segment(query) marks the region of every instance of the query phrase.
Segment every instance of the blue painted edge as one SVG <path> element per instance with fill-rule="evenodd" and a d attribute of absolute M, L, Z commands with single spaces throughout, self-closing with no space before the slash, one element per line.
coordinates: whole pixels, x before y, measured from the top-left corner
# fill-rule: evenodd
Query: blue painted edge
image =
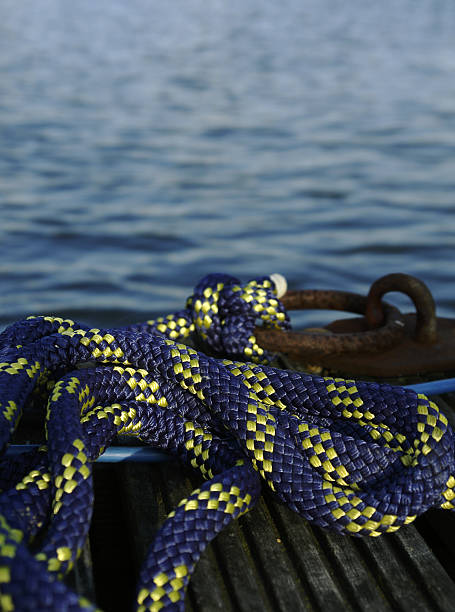
<path fill-rule="evenodd" d="M 428 395 L 433 394 L 438 394 L 451 392 L 455 391 L 455 378 L 449 378 L 451 379 L 446 379 L 415 384 L 405 386 L 405 388 L 413 389 L 414 391 Z"/>
<path fill-rule="evenodd" d="M 109 447 L 96 461 L 100 463 L 114 463 L 126 461 L 131 462 L 142 462 L 155 463 L 164 462 L 173 459 L 174 457 L 164 452 L 145 447 L 123 447 Z M 35 449 L 39 448 L 40 445 L 26 444 L 28 445 L 11 445 L 7 448 L 6 455 L 13 456 Z"/>

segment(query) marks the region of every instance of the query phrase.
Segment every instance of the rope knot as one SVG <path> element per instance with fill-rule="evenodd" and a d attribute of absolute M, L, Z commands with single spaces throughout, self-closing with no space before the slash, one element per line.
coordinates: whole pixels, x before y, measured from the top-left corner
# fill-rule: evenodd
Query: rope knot
<path fill-rule="evenodd" d="M 290 329 L 289 317 L 278 298 L 282 293 L 284 278 L 279 275 L 265 276 L 243 283 L 236 278 L 225 274 L 210 274 L 200 281 L 186 304 L 188 315 L 192 322 L 198 345 L 216 356 L 228 356 L 232 359 L 239 359 L 262 363 L 272 362 L 273 356 L 258 346 L 254 333 L 254 329 L 259 319 L 266 328 Z"/>

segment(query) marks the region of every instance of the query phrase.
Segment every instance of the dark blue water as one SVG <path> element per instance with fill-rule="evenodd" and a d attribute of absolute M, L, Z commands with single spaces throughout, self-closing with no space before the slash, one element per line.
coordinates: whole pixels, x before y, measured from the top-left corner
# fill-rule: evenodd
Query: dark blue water
<path fill-rule="evenodd" d="M 437 299 L 440 314 L 455 316 L 454 258 L 455 236 L 455 4 L 453 0 L 311 1 L 220 0 L 122 1 L 1 0 L 0 5 L 0 274 L 1 278 L 0 325 L 4 325 L 28 314 L 62 314 L 97 325 L 118 325 L 179 309 L 201 275 L 218 270 L 246 279 L 274 272 L 285 273 L 292 287 L 337 288 L 365 293 L 374 278 L 395 270 L 415 274 L 427 282 Z"/>

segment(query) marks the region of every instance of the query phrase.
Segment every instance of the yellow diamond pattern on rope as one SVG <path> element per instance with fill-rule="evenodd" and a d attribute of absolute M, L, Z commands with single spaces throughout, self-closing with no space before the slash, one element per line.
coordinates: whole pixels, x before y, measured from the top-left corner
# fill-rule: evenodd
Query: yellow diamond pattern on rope
<path fill-rule="evenodd" d="M 279 304 L 278 300 L 274 299 L 268 299 L 266 289 L 271 289 L 275 285 L 269 280 L 264 280 L 259 283 L 253 280 L 242 288 L 238 287 L 237 290 L 242 292 L 240 295 L 241 299 L 248 303 L 255 302 L 253 309 L 258 315 L 263 320 L 273 327 L 279 328 L 279 323 L 285 320 L 285 314 L 282 312 L 278 312 L 277 308 Z"/>
<path fill-rule="evenodd" d="M 40 368 L 41 366 L 39 362 L 37 361 L 35 361 L 35 363 L 25 370 L 30 378 L 33 378 Z"/>
<path fill-rule="evenodd" d="M 65 388 L 65 391 L 70 394 L 75 394 L 76 390 L 77 387 L 81 384 L 78 378 L 74 377 L 71 377 Z"/>
<path fill-rule="evenodd" d="M 58 333 L 62 333 L 76 324 L 70 319 L 63 319 L 59 317 L 48 316 L 40 317 L 30 316 L 26 318 L 28 320 L 40 318 L 47 322 L 54 323 L 59 323 L 60 325 L 57 331 Z"/>
<path fill-rule="evenodd" d="M 9 421 L 12 421 L 17 412 L 17 406 L 15 402 L 11 400 L 7 402 L 2 411 L 3 416 Z M 0 405 L 0 409 L 2 407 L 1 403 Z"/>
<path fill-rule="evenodd" d="M 22 542 L 24 534 L 20 529 L 12 528 L 10 526 L 3 515 L 0 514 L 0 526 L 8 532 L 8 536 L 6 538 L 4 534 L 0 534 L 0 546 L 3 545 L 7 538 L 11 539 L 13 542 L 18 543 Z"/>
<path fill-rule="evenodd" d="M 11 528 L 6 519 L 3 515 L 0 515 L 0 525 L 4 532 L 0 534 L 0 555 L 5 558 L 14 559 L 17 551 L 18 545 L 23 539 L 23 532 L 18 529 Z M 6 565 L 0 566 L 0 608 L 5 612 L 9 612 L 16 609 L 9 594 L 4 593 L 5 589 L 1 587 L 11 581 L 11 575 L 9 567 Z"/>
<path fill-rule="evenodd" d="M 325 379 L 327 391 L 330 395 L 331 403 L 342 411 L 342 415 L 346 418 L 354 418 L 355 420 L 364 419 L 368 422 L 375 418 L 371 412 L 361 410 L 364 405 L 354 381 L 327 377 Z"/>
<path fill-rule="evenodd" d="M 41 490 L 48 488 L 50 484 L 51 477 L 49 473 L 36 470 L 32 470 L 15 486 L 16 490 L 25 490 L 31 485 L 35 485 Z"/>
<path fill-rule="evenodd" d="M 0 372 L 5 372 L 11 375 L 15 375 L 19 373 L 25 366 L 29 364 L 26 358 L 20 357 L 14 362 L 4 362 L 0 363 Z"/>
<path fill-rule="evenodd" d="M 448 480 L 446 484 L 446 488 L 441 495 L 447 500 L 441 504 L 441 508 L 451 510 L 455 508 L 453 501 L 455 497 L 455 478 L 452 474 Z"/>
<path fill-rule="evenodd" d="M 302 421 L 298 427 L 299 432 L 305 436 L 302 442 L 302 448 L 309 456 L 309 461 L 312 466 L 320 471 L 324 479 L 330 481 L 334 481 L 340 485 L 347 486 L 348 484 L 345 479 L 349 477 L 349 473 L 336 452 L 330 432 L 325 429 L 320 429 Z M 355 484 L 349 483 L 349 487 L 355 487 Z"/>
<path fill-rule="evenodd" d="M 156 326 L 156 329 L 161 333 L 174 340 L 187 338 L 195 329 L 194 324 L 186 319 L 187 318 L 175 314 L 171 314 L 164 317 L 160 317 L 155 320 L 150 320 L 146 323 L 151 326 Z"/>
<path fill-rule="evenodd" d="M 114 370 L 119 372 L 124 377 L 127 384 L 135 393 L 135 399 L 139 401 L 144 401 L 151 404 L 157 404 L 162 407 L 167 407 L 168 403 L 165 396 L 157 397 L 157 393 L 160 389 L 159 385 L 154 379 L 150 380 L 151 376 L 149 372 L 144 369 L 124 368 L 120 366 L 115 366 Z"/>
<path fill-rule="evenodd" d="M 261 402 L 265 404 L 274 405 L 283 410 L 287 407 L 277 397 L 273 398 L 273 396 L 276 392 L 265 373 L 261 370 L 260 366 L 238 362 L 233 362 L 229 360 L 223 360 L 222 364 L 229 368 L 230 372 L 235 376 L 241 377 L 243 383 L 250 391 L 254 393 Z"/>
<path fill-rule="evenodd" d="M 324 481 L 323 486 L 325 500 L 329 506 L 332 514 L 337 521 L 341 521 L 346 529 L 352 533 L 359 533 L 375 537 L 385 533 L 391 533 L 397 531 L 401 525 L 394 525 L 398 517 L 391 514 L 382 514 L 378 513 L 378 520 L 374 520 L 377 509 L 364 503 L 362 499 L 358 497 L 353 489 L 348 487 L 342 488 L 331 484 L 330 482 Z M 404 524 L 408 524 L 415 520 L 416 515 L 406 517 Z"/>
<path fill-rule="evenodd" d="M 417 407 L 417 416 L 418 420 L 417 427 L 418 436 L 414 441 L 413 446 L 409 452 L 401 458 L 403 464 L 407 467 L 412 467 L 417 465 L 419 454 L 426 455 L 430 453 L 435 443 L 438 443 L 446 431 L 448 423 L 446 416 L 440 411 L 437 405 L 422 394 L 418 394 L 419 403 Z"/>
<path fill-rule="evenodd" d="M 96 328 L 91 329 L 88 331 L 81 329 L 75 329 L 72 327 L 68 327 L 61 331 L 62 336 L 66 335 L 72 337 L 77 335 L 81 336 L 80 343 L 91 349 L 93 359 L 105 358 L 101 361 L 114 361 L 118 359 L 122 360 L 124 356 L 123 351 L 118 344 L 113 334 L 107 333 L 103 336 L 99 335 L 100 330 Z M 111 348 L 111 344 L 118 345 L 113 349 Z M 101 350 L 99 347 L 100 343 L 102 346 Z"/>
<path fill-rule="evenodd" d="M 373 420 L 376 416 L 368 410 L 364 410 L 364 405 L 354 381 L 335 378 L 325 377 L 326 387 L 330 397 L 332 404 L 340 410 L 343 417 L 347 419 L 352 419 L 359 425 L 366 428 L 370 436 L 376 441 L 381 439 L 385 440 L 384 446 L 398 452 L 412 454 L 413 450 L 405 436 L 399 433 L 392 433 L 387 425 L 383 423 L 377 423 Z"/>
<path fill-rule="evenodd" d="M 190 498 L 185 498 L 179 503 L 178 507 L 183 506 L 185 510 L 196 510 L 202 507 L 214 510 L 219 510 L 228 514 L 234 514 L 237 510 L 241 510 L 239 516 L 247 511 L 252 499 L 250 493 L 243 496 L 240 495 L 240 489 L 236 486 L 231 486 L 228 490 L 224 490 L 221 482 L 215 482 L 206 490 L 197 489 L 191 494 Z M 170 517 L 176 512 L 174 511 L 167 516 Z"/>
<path fill-rule="evenodd" d="M 92 395 L 90 395 L 90 390 L 87 384 L 80 391 L 78 397 L 80 408 L 81 417 L 86 413 L 88 409 L 92 408 L 95 402 L 95 397 Z"/>
<path fill-rule="evenodd" d="M 108 333 L 103 336 L 99 335 L 100 329 L 94 328 L 88 331 L 90 332 L 85 332 L 81 338 L 81 344 L 91 349 L 93 358 L 96 359 L 103 357 L 105 361 L 112 361 L 112 356 L 116 359 L 122 359 L 124 356 L 123 350 L 118 345 L 114 336 Z M 117 345 L 113 351 L 110 345 L 111 343 Z M 73 333 L 78 333 L 84 330 L 77 330 Z M 102 344 L 101 348 L 98 347 Z"/>
<path fill-rule="evenodd" d="M 273 463 L 272 463 L 276 430 L 275 425 L 276 421 L 274 417 L 266 407 L 268 406 L 251 398 L 247 408 L 247 424 L 246 422 L 247 434 L 246 447 L 253 455 L 251 459 L 254 467 L 259 471 L 260 475 L 264 478 L 271 489 L 275 490 L 274 482 L 266 475 L 273 471 Z"/>
<path fill-rule="evenodd" d="M 150 591 L 144 588 L 139 592 L 137 600 L 139 607 L 137 608 L 138 612 L 157 612 L 162 609 L 165 605 L 162 600 L 169 599 L 171 603 L 175 603 L 184 597 L 184 589 L 185 583 L 183 579 L 190 574 L 187 566 L 182 564 L 175 567 L 169 573 L 161 572 L 154 576 L 153 581 L 155 588 Z M 147 599 L 152 599 L 151 603 L 143 605 Z"/>
<path fill-rule="evenodd" d="M 47 571 L 58 573 L 60 579 L 63 575 L 63 574 L 68 572 L 74 567 L 74 561 L 72 558 L 72 552 L 70 548 L 66 547 L 58 547 L 55 552 L 56 556 L 54 557 L 47 557 L 45 553 L 41 552 L 35 555 L 36 560 L 47 564 Z"/>
<path fill-rule="evenodd" d="M 171 356 L 173 360 L 173 370 L 179 383 L 183 388 L 188 390 L 193 394 L 198 396 L 201 400 L 205 399 L 201 386 L 202 378 L 200 372 L 200 367 L 197 352 L 183 345 L 178 344 L 174 344 L 171 350 Z"/>
<path fill-rule="evenodd" d="M 76 438 L 72 443 L 71 452 L 65 453 L 61 459 L 61 465 L 64 469 L 62 474 L 57 475 L 54 480 L 56 490 L 53 502 L 53 513 L 57 515 L 62 505 L 62 497 L 66 494 L 71 494 L 77 486 L 79 482 L 73 477 L 78 473 L 84 480 L 88 478 L 90 474 L 90 470 L 87 465 L 88 460 L 87 456 L 84 452 L 85 446 L 82 440 Z"/>
<path fill-rule="evenodd" d="M 250 345 L 245 347 L 243 352 L 247 358 L 260 363 L 261 362 L 259 358 L 264 355 L 264 351 L 257 343 L 256 339 L 254 335 L 253 335 L 248 338 L 248 344 Z M 262 363 L 266 363 L 265 359 Z"/>
<path fill-rule="evenodd" d="M 219 294 L 225 285 L 222 283 L 217 283 L 216 289 L 207 286 L 204 290 L 202 298 L 197 298 L 191 301 L 191 305 L 196 315 L 194 322 L 195 329 L 197 328 L 201 337 L 205 340 L 207 337 L 206 331 L 212 323 L 212 317 L 218 314 L 218 307 L 217 303 L 219 299 Z"/>
<path fill-rule="evenodd" d="M 192 437 L 185 441 L 184 445 L 187 451 L 194 456 L 191 460 L 191 465 L 195 468 L 199 469 L 205 478 L 212 478 L 214 473 L 205 465 L 209 457 L 209 449 L 207 448 L 203 450 L 204 443 L 210 442 L 213 438 L 213 436 L 200 427 L 196 427 L 193 422 L 187 421 L 185 424 L 185 432 L 191 432 Z M 195 443 L 197 439 L 197 444 Z"/>
<path fill-rule="evenodd" d="M 11 529 L 5 518 L 0 514 L 0 523 L 3 529 L 7 530 L 7 535 L 0 533 L 0 555 L 4 557 L 14 558 L 17 548 L 17 544 L 19 544 L 23 536 L 22 532 L 16 529 Z"/>
<path fill-rule="evenodd" d="M 118 428 L 117 433 L 124 435 L 135 435 L 142 428 L 142 421 L 133 422 L 138 413 L 133 407 L 129 407 L 128 410 L 124 408 L 119 404 L 113 404 L 109 406 L 97 406 L 89 412 L 87 412 L 81 420 L 81 424 L 96 418 L 97 420 L 107 419 L 111 414 L 113 417 L 113 422 Z"/>
<path fill-rule="evenodd" d="M 127 435 L 134 435 L 140 430 L 142 426 L 142 422 L 138 421 L 134 424 L 134 420 L 137 414 L 136 410 L 134 408 L 130 407 L 128 411 L 126 410 L 121 410 L 121 413 L 114 420 L 115 425 L 120 426 L 120 424 L 124 425 L 118 429 L 118 434 Z"/>
<path fill-rule="evenodd" d="M 61 397 L 63 388 L 63 381 L 59 380 L 57 383 L 54 387 L 52 391 L 52 394 L 49 401 L 51 402 L 55 402 L 56 401 Z"/>

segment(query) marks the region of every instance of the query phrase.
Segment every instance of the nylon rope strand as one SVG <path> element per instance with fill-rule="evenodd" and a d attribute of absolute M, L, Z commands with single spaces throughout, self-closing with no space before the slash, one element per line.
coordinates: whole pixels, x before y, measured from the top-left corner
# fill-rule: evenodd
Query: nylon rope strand
<path fill-rule="evenodd" d="M 46 445 L 19 456 L 3 456 L 0 474 L 0 602 L 2 610 L 95 610 L 94 605 L 68 589 L 60 579 L 71 569 L 87 537 L 93 505 L 92 463 L 119 434 L 130 434 L 151 445 L 172 452 L 201 472 L 206 481 L 168 516 L 151 547 L 141 569 L 135 604 L 137 611 L 184 610 L 184 593 L 195 565 L 210 540 L 230 522 L 255 506 L 264 480 L 279 500 L 316 525 L 354 536 L 374 536 L 395 531 L 431 507 L 454 509 L 454 437 L 445 417 L 431 400 L 409 389 L 382 384 L 319 377 L 300 372 L 279 370 L 265 364 L 272 358 L 258 347 L 253 332 L 258 317 L 266 326 L 288 328 L 289 320 L 278 298 L 274 280 L 267 276 L 244 284 L 227 275 L 210 275 L 200 282 L 184 310 L 164 318 L 123 329 L 107 330 L 93 329 L 56 317 L 32 317 L 8 327 L 0 336 L 0 439 L 4 450 L 25 409 L 37 409 L 46 396 Z M 204 351 L 230 359 L 210 357 L 176 341 L 193 336 Z"/>

